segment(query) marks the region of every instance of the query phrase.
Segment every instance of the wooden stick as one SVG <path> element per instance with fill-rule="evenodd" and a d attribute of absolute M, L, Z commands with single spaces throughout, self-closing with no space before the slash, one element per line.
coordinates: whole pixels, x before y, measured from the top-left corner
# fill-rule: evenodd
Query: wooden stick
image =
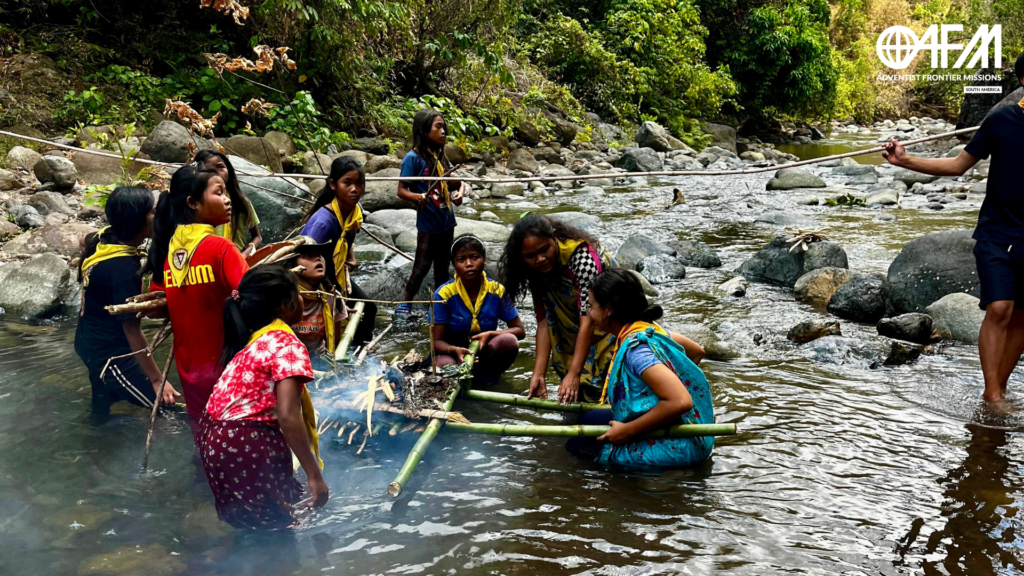
<path fill-rule="evenodd" d="M 462 395 L 464 399 L 511 405 L 547 410 L 577 413 L 601 409 L 611 409 L 611 405 L 607 404 L 578 403 L 564 404 L 551 400 L 536 398 L 527 398 L 523 396 L 489 391 L 465 390 Z"/>
<path fill-rule="evenodd" d="M 364 228 L 360 228 L 361 231 L 369 236 L 373 240 L 394 252 L 402 256 L 408 260 L 412 261 L 415 259 L 403 251 L 379 238 L 368 230 Z"/>
<path fill-rule="evenodd" d="M 166 292 L 161 290 L 154 291 L 145 293 L 130 297 L 131 298 L 126 299 L 126 302 L 131 302 L 136 303 L 148 301 L 157 299 L 162 298 L 166 298 Z"/>
<path fill-rule="evenodd" d="M 407 411 L 397 406 L 383 402 L 377 402 L 372 405 L 371 409 L 376 412 L 382 412 L 405 416 L 407 418 L 413 419 L 424 418 L 433 418 L 446 420 L 452 422 L 469 422 L 460 412 L 445 410 L 423 409 L 412 411 Z M 364 406 L 351 402 L 347 402 L 337 401 L 329 406 L 336 410 L 349 410 L 358 411 Z"/>
<path fill-rule="evenodd" d="M 354 306 L 355 311 L 350 317 L 344 333 L 334 352 L 334 357 L 336 364 L 345 361 L 349 347 L 363 315 L 365 304 L 360 302 Z"/>
<path fill-rule="evenodd" d="M 148 355 L 152 355 L 153 351 L 164 341 L 169 333 L 170 328 L 168 319 L 164 323 L 153 336 L 151 340 L 151 344 L 146 348 L 109 358 L 106 362 L 100 374 L 100 379 L 104 379 L 103 378 L 112 361 L 119 359 L 136 355 L 144 352 Z"/>
<path fill-rule="evenodd" d="M 386 305 L 407 303 L 412 304 L 421 304 L 444 303 L 442 300 L 410 300 L 406 301 L 402 300 L 394 300 L 388 301 L 347 297 L 339 293 L 333 293 L 317 290 L 302 290 L 299 294 L 308 295 L 317 294 L 336 297 L 344 299 L 345 301 L 370 303 L 387 304 Z"/>
<path fill-rule="evenodd" d="M 167 382 L 166 380 L 174 355 L 173 347 L 165 363 L 162 373 L 162 380 L 152 408 L 143 457 L 142 466 L 143 473 L 147 472 L 148 464 L 148 460 L 155 423 L 156 415 L 161 402 L 162 394 Z"/>
<path fill-rule="evenodd" d="M 160 298 L 139 302 L 133 302 L 117 305 L 106 306 L 105 309 L 112 315 L 117 315 L 129 313 L 140 313 L 149 312 L 167 307 L 167 302 L 166 298 Z"/>
<path fill-rule="evenodd" d="M 375 346 L 392 327 L 393 323 L 389 325 L 359 352 L 358 358 L 354 365 L 358 366 L 362 364 L 367 356 L 369 351 Z"/>
<path fill-rule="evenodd" d="M 458 423 L 449 423 L 447 429 L 455 432 L 510 436 L 553 437 L 579 437 L 596 438 L 609 431 L 611 426 L 593 425 L 571 425 L 567 426 L 499 424 L 485 423 L 468 424 Z M 652 431 L 639 437 L 648 438 L 677 438 L 703 436 L 737 435 L 737 426 L 733 423 L 725 424 L 701 424 L 677 425 Z"/>

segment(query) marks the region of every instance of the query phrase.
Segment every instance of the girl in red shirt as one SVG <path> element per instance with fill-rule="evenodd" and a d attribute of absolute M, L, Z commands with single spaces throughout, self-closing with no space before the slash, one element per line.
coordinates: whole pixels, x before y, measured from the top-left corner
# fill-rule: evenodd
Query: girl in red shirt
<path fill-rule="evenodd" d="M 153 272 L 151 290 L 164 290 L 167 295 L 167 306 L 174 338 L 174 355 L 194 437 L 197 441 L 198 424 L 213 387 L 221 373 L 216 363 L 225 337 L 222 322 L 224 301 L 238 285 L 248 266 L 235 245 L 229 240 L 214 234 L 214 228 L 231 220 L 232 205 L 223 180 L 215 171 L 203 169 L 200 164 L 181 167 L 172 177 L 169 192 L 160 196 L 154 223 L 154 233 L 147 269 Z"/>
<path fill-rule="evenodd" d="M 225 304 L 224 316 L 225 340 L 220 362 L 227 365 L 210 397 L 200 429 L 200 453 L 208 481 L 214 494 L 219 518 L 237 527 L 273 529 L 290 527 L 296 521 L 292 510 L 302 494 L 302 487 L 293 475 L 291 452 L 295 454 L 306 473 L 313 507 L 322 506 L 328 500 L 328 488 L 321 475 L 316 436 L 312 405 L 304 385 L 314 377 L 306 348 L 289 326 L 301 318 L 303 307 L 295 275 L 282 265 L 264 265 L 246 273 L 237 289 Z"/>

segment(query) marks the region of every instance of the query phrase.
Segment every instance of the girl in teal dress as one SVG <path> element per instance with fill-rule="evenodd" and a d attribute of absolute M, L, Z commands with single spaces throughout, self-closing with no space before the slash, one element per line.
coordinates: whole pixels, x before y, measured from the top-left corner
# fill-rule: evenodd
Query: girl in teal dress
<path fill-rule="evenodd" d="M 590 315 L 596 327 L 617 336 L 612 364 L 607 377 L 602 401 L 610 400 L 613 409 L 585 414 L 588 425 L 602 419 L 612 428 L 594 443 L 578 442 L 569 444 L 570 451 L 595 458 L 597 462 L 631 468 L 664 467 L 690 467 L 701 463 L 710 456 L 714 443 L 713 437 L 666 438 L 641 438 L 646 433 L 659 428 L 680 424 L 714 423 L 712 396 L 706 378 L 696 364 L 704 353 L 701 347 L 683 336 L 667 332 L 654 322 L 662 316 L 661 306 L 648 304 L 640 283 L 630 272 L 617 268 L 610 268 L 601 273 L 593 282 L 590 293 Z"/>

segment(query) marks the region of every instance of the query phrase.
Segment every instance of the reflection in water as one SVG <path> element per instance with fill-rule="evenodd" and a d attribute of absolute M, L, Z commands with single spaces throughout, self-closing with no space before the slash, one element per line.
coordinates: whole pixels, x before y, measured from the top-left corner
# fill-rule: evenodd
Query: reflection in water
<path fill-rule="evenodd" d="M 1018 464 L 1011 464 L 1009 442 L 1013 436 L 1011 432 L 969 424 L 967 428 L 971 435 L 966 457 L 960 465 L 949 472 L 940 482 L 945 488 L 941 514 L 946 521 L 942 528 L 931 533 L 924 544 L 922 565 L 926 574 L 970 575 L 975 576 L 1004 573 L 1024 573 L 1023 550 L 1017 534 L 1020 524 L 1017 501 L 1021 480 Z M 896 546 L 900 559 L 895 565 L 904 565 L 907 553 L 915 553 L 913 546 L 923 530 L 925 519 L 915 519 L 909 532 Z"/>

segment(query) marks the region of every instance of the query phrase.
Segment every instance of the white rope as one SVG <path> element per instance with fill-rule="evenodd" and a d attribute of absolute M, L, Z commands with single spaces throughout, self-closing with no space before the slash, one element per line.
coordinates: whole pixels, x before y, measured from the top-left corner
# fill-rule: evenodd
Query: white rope
<path fill-rule="evenodd" d="M 406 176 L 367 176 L 366 181 L 427 181 L 431 182 L 452 181 L 497 184 L 512 183 L 572 181 L 624 177 L 681 176 L 719 176 L 753 174 L 820 163 L 833 160 L 876 153 L 884 150 L 884 146 L 876 146 L 871 148 L 779 165 L 745 169 L 726 170 L 625 172 L 566 176 L 540 176 L 520 178 L 497 178 Z M 122 160 L 120 155 L 92 149 L 84 149 L 1 130 L 0 135 L 23 139 L 72 150 L 76 152 L 110 157 Z M 970 133 L 978 130 L 981 126 L 975 126 L 958 130 L 901 142 L 902 146 L 908 146 Z M 237 175 L 266 178 L 274 177 L 313 180 L 326 180 L 329 176 L 321 175 L 274 173 L 255 174 L 235 171 Z M 137 159 L 133 161 L 164 166 L 182 166 L 185 164 L 160 162 L 146 159 Z M 280 195 L 297 198 L 286 194 Z"/>

